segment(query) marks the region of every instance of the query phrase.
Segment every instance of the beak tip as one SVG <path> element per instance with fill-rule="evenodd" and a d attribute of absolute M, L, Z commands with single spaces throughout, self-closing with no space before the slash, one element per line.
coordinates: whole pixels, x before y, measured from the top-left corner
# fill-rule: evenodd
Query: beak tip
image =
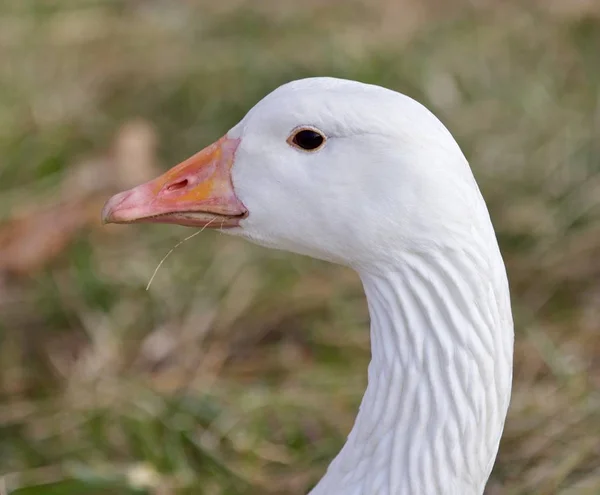
<path fill-rule="evenodd" d="M 115 213 L 119 205 L 122 201 L 122 193 L 113 196 L 107 200 L 103 207 L 101 214 L 101 223 L 104 225 L 111 223 L 116 223 Z"/>
<path fill-rule="evenodd" d="M 118 193 L 107 200 L 102 209 L 100 217 L 102 225 L 111 224 L 134 223 L 148 216 L 153 212 L 150 207 L 150 198 L 147 189 L 147 184 L 143 184 L 135 188 Z"/>
<path fill-rule="evenodd" d="M 110 209 L 107 208 L 107 205 L 105 205 L 101 213 L 101 224 L 105 225 L 109 223 L 110 223 L 110 219 L 111 213 Z"/>

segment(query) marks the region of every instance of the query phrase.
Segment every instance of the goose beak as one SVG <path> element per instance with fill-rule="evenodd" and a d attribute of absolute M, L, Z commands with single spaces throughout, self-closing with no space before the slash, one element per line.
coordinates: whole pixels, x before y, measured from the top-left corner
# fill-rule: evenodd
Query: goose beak
<path fill-rule="evenodd" d="M 247 216 L 247 210 L 234 191 L 231 175 L 231 170 L 240 140 L 224 137 L 168 171 L 156 179 L 115 195 L 106 202 L 102 212 L 102 223 L 167 223 L 197 227 L 229 228 L 238 226 L 241 219 Z"/>

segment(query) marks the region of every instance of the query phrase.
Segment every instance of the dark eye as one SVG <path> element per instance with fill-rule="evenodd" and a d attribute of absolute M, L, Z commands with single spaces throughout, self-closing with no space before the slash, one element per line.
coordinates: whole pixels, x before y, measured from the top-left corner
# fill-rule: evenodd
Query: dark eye
<path fill-rule="evenodd" d="M 315 151 L 322 147 L 325 142 L 325 136 L 315 129 L 303 128 L 295 131 L 288 139 L 288 143 L 298 148 L 308 151 Z"/>

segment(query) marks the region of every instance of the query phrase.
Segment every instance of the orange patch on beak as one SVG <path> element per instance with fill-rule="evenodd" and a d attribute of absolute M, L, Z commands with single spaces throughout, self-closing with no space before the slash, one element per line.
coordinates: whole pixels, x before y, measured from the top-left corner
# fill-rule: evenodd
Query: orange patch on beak
<path fill-rule="evenodd" d="M 235 194 L 231 177 L 231 170 L 240 140 L 225 136 L 206 148 L 173 168 L 158 178 L 129 190 L 119 193 L 108 200 L 102 211 L 102 219 L 104 223 L 172 223 L 186 226 L 224 228 L 238 226 L 241 219 L 245 218 L 249 212 Z"/>

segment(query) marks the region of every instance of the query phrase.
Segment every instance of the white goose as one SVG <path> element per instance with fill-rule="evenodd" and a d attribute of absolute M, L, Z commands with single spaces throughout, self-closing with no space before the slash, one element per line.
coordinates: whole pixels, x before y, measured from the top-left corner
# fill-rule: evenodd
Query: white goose
<path fill-rule="evenodd" d="M 488 212 L 467 161 L 450 133 L 432 113 L 409 97 L 381 87 L 331 78 L 313 78 L 290 82 L 268 95 L 220 140 L 154 180 L 110 198 L 102 212 L 105 223 L 153 222 L 222 228 L 256 243 L 343 264 L 357 271 L 364 285 L 371 319 L 372 359 L 368 369 L 368 385 L 354 426 L 345 444 L 311 495 L 482 495 L 496 456 L 509 402 L 512 377 L 513 327 L 506 273 Z"/>

